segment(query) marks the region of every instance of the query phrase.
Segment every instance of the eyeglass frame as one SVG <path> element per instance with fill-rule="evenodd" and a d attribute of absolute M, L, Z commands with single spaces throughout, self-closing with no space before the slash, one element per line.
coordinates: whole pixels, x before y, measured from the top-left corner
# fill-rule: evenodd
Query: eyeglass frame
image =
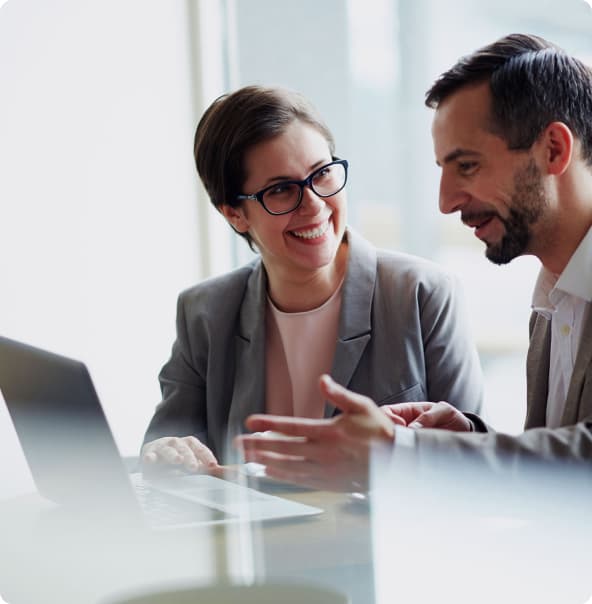
<path fill-rule="evenodd" d="M 332 161 L 319 167 L 315 170 L 306 178 L 302 180 L 282 180 L 268 186 L 255 193 L 247 195 L 245 194 L 240 194 L 235 198 L 239 201 L 250 200 L 257 201 L 261 204 L 265 211 L 272 215 L 284 215 L 293 212 L 301 205 L 304 191 L 304 186 L 310 188 L 313 193 L 319 197 L 324 198 L 332 197 L 344 189 L 347 183 L 349 162 L 334 156 Z M 299 186 L 299 195 L 298 200 L 295 206 L 289 210 L 278 212 L 274 212 L 268 209 L 263 200 L 263 195 L 267 192 L 280 184 L 296 185 Z M 317 193 L 313 186 L 313 178 L 321 171 L 329 166 L 338 164 L 343 166 L 345 172 L 345 176 L 343 184 L 338 190 L 329 195 L 324 195 Z"/>

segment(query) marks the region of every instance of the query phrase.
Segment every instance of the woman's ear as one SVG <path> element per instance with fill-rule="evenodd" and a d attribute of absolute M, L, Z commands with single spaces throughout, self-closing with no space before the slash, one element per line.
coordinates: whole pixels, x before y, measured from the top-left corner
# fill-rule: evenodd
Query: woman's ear
<path fill-rule="evenodd" d="M 249 228 L 249 223 L 245 215 L 242 207 L 234 207 L 227 204 L 223 204 L 219 206 L 219 210 L 231 226 L 239 233 L 246 233 Z"/>
<path fill-rule="evenodd" d="M 553 175 L 561 175 L 566 171 L 571 161 L 574 150 L 574 137 L 569 127 L 562 122 L 552 122 L 547 127 L 543 133 L 542 140 L 544 147 L 547 173 Z"/>

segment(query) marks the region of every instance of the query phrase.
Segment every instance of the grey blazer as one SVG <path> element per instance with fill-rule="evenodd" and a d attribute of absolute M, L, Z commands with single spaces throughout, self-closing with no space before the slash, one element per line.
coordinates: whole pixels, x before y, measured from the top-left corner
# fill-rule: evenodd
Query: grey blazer
<path fill-rule="evenodd" d="M 377 250 L 350 229 L 347 233 L 349 248 L 347 271 L 344 282 L 336 348 L 331 374 L 335 380 L 353 390 L 369 396 L 380 405 L 402 401 L 447 400 L 463 411 L 478 412 L 482 398 L 482 376 L 477 354 L 468 332 L 456 282 L 433 263 L 408 255 Z M 267 277 L 260 259 L 224 275 L 207 280 L 179 295 L 177 314 L 177 335 L 170 358 L 159 375 L 163 397 L 147 430 L 145 442 L 166 435 L 194 435 L 211 448 L 220 460 L 228 460 L 226 445 L 228 438 L 244 430 L 244 421 L 249 414 L 265 411 L 265 322 Z M 332 405 L 326 404 L 325 417 L 336 413 Z"/>
<path fill-rule="evenodd" d="M 592 305 L 588 304 L 579 348 L 568 392 L 560 427 L 552 429 L 545 427 L 550 358 L 551 322 L 538 313 L 532 313 L 530 321 L 530 341 L 527 359 L 527 409 L 524 432 L 517 436 L 491 433 L 481 434 L 460 434 L 431 430 L 416 434 L 419 446 L 434 451 L 442 447 L 450 451 L 456 448 L 458 453 L 470 451 L 473 457 L 477 456 L 493 467 L 499 467 L 500 462 L 514 463 L 518 457 L 554 460 L 592 461 Z M 482 424 L 482 429 L 488 429 Z"/>

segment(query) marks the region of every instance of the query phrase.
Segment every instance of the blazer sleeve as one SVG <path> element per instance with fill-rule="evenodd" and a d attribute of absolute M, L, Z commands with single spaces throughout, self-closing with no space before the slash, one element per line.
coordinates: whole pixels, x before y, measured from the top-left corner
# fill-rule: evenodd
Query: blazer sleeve
<path fill-rule="evenodd" d="M 422 430 L 415 433 L 419 456 L 423 460 L 441 452 L 461 458 L 470 458 L 481 462 L 491 468 L 514 467 L 522 462 L 533 461 L 563 461 L 586 462 L 592 461 L 592 416 L 574 425 L 557 428 L 536 428 L 530 429 L 517 436 L 500 433 L 457 433 L 439 430 Z"/>
<path fill-rule="evenodd" d="M 176 324 L 176 339 L 173 345 L 171 356 L 159 374 L 162 396 L 162 400 L 158 405 L 145 434 L 144 443 L 165 436 L 182 436 L 193 435 L 209 446 L 207 435 L 206 388 L 206 380 L 192 356 L 189 333 L 186 316 L 185 299 L 187 295 L 182 293 L 178 298 Z"/>
<path fill-rule="evenodd" d="M 420 293 L 419 297 L 428 395 L 430 401 L 446 401 L 464 412 L 479 413 L 482 407 L 483 391 L 483 376 L 477 352 L 469 327 L 463 294 L 458 280 L 451 275 L 444 274 L 437 283 L 431 283 L 430 289 Z"/>

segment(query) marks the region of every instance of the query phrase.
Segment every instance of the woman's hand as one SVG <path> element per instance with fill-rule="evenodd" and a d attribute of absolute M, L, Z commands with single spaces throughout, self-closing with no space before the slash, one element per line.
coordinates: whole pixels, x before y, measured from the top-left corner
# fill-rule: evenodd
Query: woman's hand
<path fill-rule="evenodd" d="M 141 452 L 141 460 L 145 470 L 151 467 L 180 466 L 188 472 L 211 471 L 219 468 L 218 461 L 210 449 L 193 436 L 183 437 L 164 437 L 149 442 L 144 445 Z"/>

